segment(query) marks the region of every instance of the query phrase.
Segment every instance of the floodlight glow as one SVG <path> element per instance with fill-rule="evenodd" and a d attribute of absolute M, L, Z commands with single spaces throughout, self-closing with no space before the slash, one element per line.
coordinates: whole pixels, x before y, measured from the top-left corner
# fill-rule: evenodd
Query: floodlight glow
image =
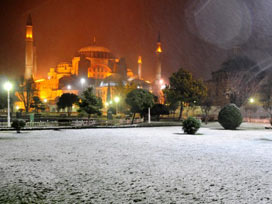
<path fill-rule="evenodd" d="M 117 104 L 120 100 L 120 99 L 117 95 L 114 99 L 114 100 Z"/>
<path fill-rule="evenodd" d="M 4 88 L 6 91 L 10 91 L 12 88 L 12 84 L 10 82 L 6 82 L 4 85 Z"/>
<path fill-rule="evenodd" d="M 85 79 L 83 78 L 81 78 L 80 81 L 81 84 L 84 84 L 85 83 Z"/>

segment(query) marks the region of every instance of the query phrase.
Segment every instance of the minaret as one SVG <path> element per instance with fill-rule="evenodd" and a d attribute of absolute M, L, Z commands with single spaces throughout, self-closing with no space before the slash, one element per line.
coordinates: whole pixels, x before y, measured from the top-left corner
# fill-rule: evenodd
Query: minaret
<path fill-rule="evenodd" d="M 157 47 L 156 51 L 157 59 L 157 63 L 156 76 L 155 81 L 156 85 L 160 86 L 161 74 L 161 59 L 162 51 L 160 37 L 160 32 L 158 36 Z"/>
<path fill-rule="evenodd" d="M 33 50 L 33 77 L 34 79 L 37 78 L 37 61 L 36 46 L 34 41 Z"/>
<path fill-rule="evenodd" d="M 142 60 L 140 55 L 138 58 L 138 79 L 142 79 Z"/>
<path fill-rule="evenodd" d="M 33 74 L 33 63 L 34 59 L 33 54 L 33 38 L 32 23 L 32 19 L 30 14 L 29 14 L 27 19 L 26 28 L 26 37 L 25 42 L 26 40 L 25 55 L 25 79 L 27 80 L 32 78 Z"/>
<path fill-rule="evenodd" d="M 161 82 L 160 84 L 161 78 L 161 63 L 162 51 L 160 38 L 160 34 L 159 32 L 157 43 L 157 48 L 155 52 L 156 52 L 157 59 L 157 63 L 155 80 L 153 86 L 153 91 L 154 95 L 155 95 L 159 98 L 159 101 L 161 101 L 160 99 L 162 98 L 161 95 L 162 95 L 161 88 Z"/>

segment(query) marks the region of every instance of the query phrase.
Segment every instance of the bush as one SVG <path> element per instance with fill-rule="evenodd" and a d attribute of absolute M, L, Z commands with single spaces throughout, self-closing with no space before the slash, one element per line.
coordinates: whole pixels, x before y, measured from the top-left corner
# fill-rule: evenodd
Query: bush
<path fill-rule="evenodd" d="M 26 123 L 24 120 L 20 119 L 17 119 L 13 121 L 11 126 L 18 132 L 16 133 L 20 133 L 21 128 L 25 127 Z"/>
<path fill-rule="evenodd" d="M 224 129 L 234 130 L 238 127 L 239 127 L 243 120 L 242 115 L 239 108 L 234 104 L 229 104 L 225 106 L 220 110 L 218 117 L 218 121 Z"/>
<path fill-rule="evenodd" d="M 191 117 L 188 117 L 187 119 L 183 121 L 183 131 L 188 134 L 195 134 L 198 130 L 199 129 L 201 124 L 200 125 L 200 121 L 195 118 Z"/>

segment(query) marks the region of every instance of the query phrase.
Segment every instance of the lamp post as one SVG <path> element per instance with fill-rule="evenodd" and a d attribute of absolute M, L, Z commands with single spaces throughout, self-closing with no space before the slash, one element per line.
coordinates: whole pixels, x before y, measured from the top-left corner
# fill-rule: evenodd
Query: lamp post
<path fill-rule="evenodd" d="M 7 106 L 8 104 L 7 119 L 8 127 L 11 127 L 10 120 L 10 91 L 12 88 L 12 84 L 10 82 L 6 82 L 4 85 L 4 88 L 7 92 Z"/>
<path fill-rule="evenodd" d="M 118 112 L 118 104 L 120 100 L 120 99 L 117 95 L 114 99 L 114 100 L 116 104 L 116 115 Z"/>
<path fill-rule="evenodd" d="M 81 78 L 80 81 L 82 88 L 82 93 L 83 91 L 83 86 L 85 82 L 85 79 L 83 78 Z"/>

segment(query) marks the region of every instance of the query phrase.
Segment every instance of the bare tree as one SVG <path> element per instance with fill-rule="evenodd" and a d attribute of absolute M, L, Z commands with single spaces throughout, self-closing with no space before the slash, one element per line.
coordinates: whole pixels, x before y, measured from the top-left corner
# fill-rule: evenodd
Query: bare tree
<path fill-rule="evenodd" d="M 21 76 L 20 82 L 18 86 L 18 88 L 17 95 L 19 99 L 23 102 L 25 109 L 25 110 L 28 114 L 30 107 L 35 91 L 35 83 L 33 79 L 24 80 L 23 76 L 22 78 Z"/>
<path fill-rule="evenodd" d="M 262 104 L 263 109 L 268 113 L 270 117 L 270 122 L 272 126 L 272 77 L 269 77 L 267 81 L 261 86 L 260 91 L 260 100 Z"/>
<path fill-rule="evenodd" d="M 250 96 L 254 94 L 257 90 L 261 81 L 264 79 L 265 73 L 264 71 L 260 70 L 258 64 L 247 57 L 243 56 L 236 56 L 230 59 L 229 59 L 222 64 L 222 68 L 218 71 L 216 73 L 218 80 L 216 80 L 216 86 L 221 88 L 226 98 L 230 100 L 228 101 L 235 104 L 240 108 Z"/>

